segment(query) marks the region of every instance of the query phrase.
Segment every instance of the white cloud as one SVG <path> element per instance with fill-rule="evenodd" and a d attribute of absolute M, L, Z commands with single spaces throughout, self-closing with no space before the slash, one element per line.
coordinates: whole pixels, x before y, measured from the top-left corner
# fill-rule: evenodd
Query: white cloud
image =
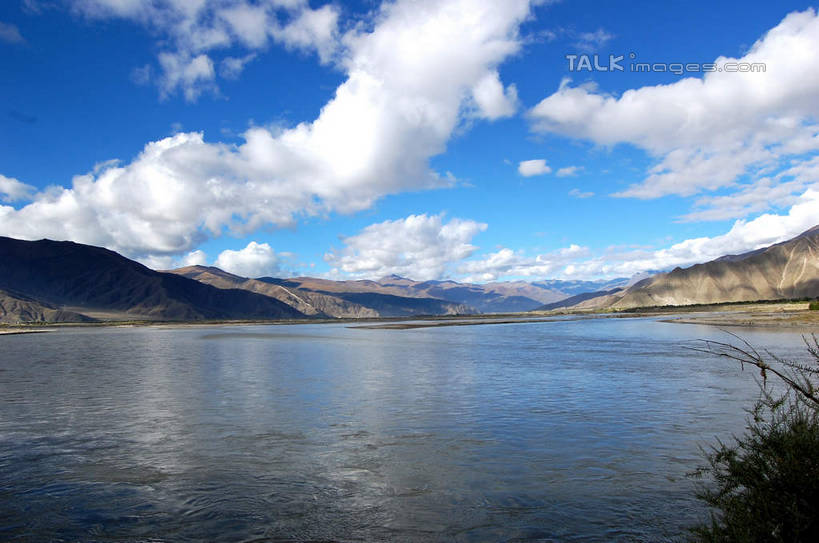
<path fill-rule="evenodd" d="M 14 44 L 17 43 L 23 43 L 25 40 L 19 30 L 18 27 L 12 24 L 0 21 L 0 41 L 5 41 L 5 42 Z"/>
<path fill-rule="evenodd" d="M 729 194 L 701 197 L 695 201 L 694 210 L 677 218 L 682 222 L 707 221 L 717 221 L 744 217 L 750 214 L 762 212 L 772 207 L 780 208 L 788 207 L 798 201 L 799 195 L 810 189 L 819 190 L 819 155 L 804 159 L 793 160 L 790 166 L 774 175 L 761 177 L 750 183 L 743 184 Z"/>
<path fill-rule="evenodd" d="M 815 123 L 819 112 L 819 72 L 805 68 L 819 64 L 819 19 L 813 9 L 791 14 L 753 45 L 747 54 L 739 59 L 720 57 L 714 63 L 724 71 L 708 72 L 702 78 L 687 77 L 668 85 L 648 86 L 627 91 L 618 97 L 606 94 L 589 85 L 573 86 L 565 79 L 556 92 L 543 100 L 529 112 L 534 131 L 559 133 L 605 145 L 628 143 L 645 150 L 658 161 L 643 180 L 617 195 L 650 199 L 671 194 L 686 196 L 736 185 L 745 174 L 756 176 L 761 169 L 780 167 L 783 160 L 796 154 L 819 151 L 819 126 Z M 723 70 L 731 62 L 764 63 L 766 71 L 732 72 Z"/>
<path fill-rule="evenodd" d="M 72 5 L 73 9 L 90 17 L 102 18 L 105 17 L 146 17 L 148 12 L 152 7 L 150 3 L 143 0 L 73 0 Z"/>
<path fill-rule="evenodd" d="M 297 48 L 307 51 L 315 49 L 321 61 L 325 63 L 330 62 L 337 46 L 337 32 L 339 13 L 335 7 L 329 4 L 317 9 L 302 9 L 290 24 L 283 27 L 275 28 L 272 32 L 274 39 L 283 43 L 288 47 Z"/>
<path fill-rule="evenodd" d="M 567 166 L 569 167 L 564 167 L 557 170 L 556 175 L 558 177 L 567 177 L 576 176 L 584 168 L 576 166 Z"/>
<path fill-rule="evenodd" d="M 187 101 L 194 101 L 206 90 L 216 91 L 216 86 L 212 83 L 216 75 L 213 62 L 207 55 L 203 54 L 192 57 L 184 53 L 159 53 L 159 63 L 163 71 L 163 76 L 160 83 L 161 95 L 166 98 L 181 88 Z"/>
<path fill-rule="evenodd" d="M 596 194 L 594 192 L 590 192 L 582 191 L 577 188 L 573 188 L 575 189 L 570 190 L 568 194 L 573 197 L 583 199 L 592 197 Z"/>
<path fill-rule="evenodd" d="M 553 170 L 546 164 L 546 159 L 534 159 L 532 160 L 521 161 L 518 166 L 518 170 L 519 174 L 525 177 L 547 174 Z"/>
<path fill-rule="evenodd" d="M 464 219 L 454 218 L 445 223 L 442 215 L 430 215 L 423 214 L 370 225 L 354 236 L 343 238 L 345 246 L 339 250 L 334 249 L 325 255 L 325 261 L 347 275 L 356 277 L 379 278 L 393 273 L 419 280 L 437 279 L 447 275 L 450 265 L 470 256 L 478 248 L 470 243 L 475 235 L 486 229 L 486 224 Z"/>
<path fill-rule="evenodd" d="M 253 53 L 240 57 L 225 57 L 220 63 L 220 75 L 227 79 L 237 79 L 241 74 L 247 64 L 256 58 L 257 54 Z"/>
<path fill-rule="evenodd" d="M 729 231 L 722 235 L 689 239 L 666 248 L 653 251 L 642 250 L 620 251 L 610 251 L 605 255 L 574 263 L 564 271 L 565 275 L 578 277 L 629 276 L 640 272 L 670 269 L 676 266 L 688 266 L 709 261 L 730 254 L 739 254 L 788 240 L 819 224 L 819 191 L 807 190 L 785 215 L 764 214 L 752 220 L 737 220 Z"/>
<path fill-rule="evenodd" d="M 819 224 L 819 191 L 807 190 L 785 214 L 765 214 L 749 221 L 737 220 L 729 231 L 721 235 L 689 239 L 661 249 L 625 247 L 611 247 L 600 253 L 575 244 L 550 252 L 529 256 L 523 251 L 503 247 L 491 253 L 475 257 L 478 248 L 471 243 L 475 236 L 486 229 L 488 225 L 471 220 L 454 218 L 446 222 L 443 215 L 412 215 L 405 218 L 370 225 L 354 236 L 343 238 L 344 247 L 325 253 L 325 261 L 335 268 L 327 275 L 334 277 L 377 278 L 392 274 L 423 280 L 451 277 L 463 282 L 481 282 L 520 278 L 537 279 L 557 278 L 572 279 L 589 279 L 626 277 L 705 262 L 730 254 L 740 254 L 790 239 Z M 252 277 L 281 274 L 283 253 L 276 254 L 268 245 L 252 242 L 241 251 L 223 251 L 215 265 L 235 274 Z"/>
<path fill-rule="evenodd" d="M 657 249 L 611 247 L 601 253 L 594 253 L 586 248 L 573 245 L 567 248 L 533 257 L 526 256 L 523 252 L 505 248 L 479 259 L 466 261 L 459 265 L 457 271 L 467 275 L 462 280 L 471 281 L 491 281 L 504 278 L 528 277 L 534 278 L 595 279 L 601 278 L 628 277 L 641 273 L 668 270 L 677 266 L 684 267 L 709 261 L 730 254 L 740 254 L 788 240 L 819 224 L 819 190 L 807 190 L 785 214 L 764 214 L 752 220 L 736 220 L 728 232 L 717 236 L 688 239 L 665 248 Z"/>
<path fill-rule="evenodd" d="M 267 225 L 288 226 L 304 215 L 322 215 L 332 212 L 350 213 L 369 208 L 379 197 L 403 191 L 448 186 L 454 181 L 429 169 L 429 159 L 443 151 L 450 136 L 463 120 L 470 90 L 520 47 L 518 25 L 529 16 L 529 2 L 521 0 L 498 3 L 473 0 L 388 2 L 381 8 L 370 30 L 358 29 L 346 34 L 344 65 L 348 76 L 315 120 L 284 129 L 250 128 L 240 144 L 208 143 L 201 133 L 181 133 L 149 143 L 130 164 L 106 163 L 90 173 L 74 177 L 71 187 L 49 189 L 33 195 L 33 202 L 18 210 L 0 206 L 0 233 L 30 240 L 45 236 L 105 246 L 133 257 L 185 254 L 208 237 L 221 235 L 226 229 L 241 236 Z"/>
<path fill-rule="evenodd" d="M 203 266 L 207 265 L 207 256 L 205 252 L 201 250 L 196 250 L 191 252 L 184 256 L 181 262 L 181 266 Z"/>
<path fill-rule="evenodd" d="M 223 270 L 244 277 L 256 278 L 266 276 L 276 276 L 282 273 L 280 258 L 267 243 L 250 242 L 245 248 L 237 251 L 227 250 L 222 251 L 217 258 L 214 265 Z"/>
<path fill-rule="evenodd" d="M 0 174 L 0 201 L 9 203 L 11 202 L 30 199 L 36 190 L 36 188 L 30 185 L 25 184 L 14 178 L 10 178 Z"/>
<path fill-rule="evenodd" d="M 75 12 L 92 19 L 123 18 L 147 27 L 158 36 L 158 43 L 162 49 L 158 57 L 160 72 L 156 79 L 162 98 L 181 91 L 187 100 L 194 101 L 204 92 L 217 92 L 215 65 L 219 64 L 225 77 L 236 77 L 246 62 L 238 62 L 265 48 L 273 41 L 289 48 L 317 54 L 321 62 L 330 63 L 340 44 L 338 29 L 339 8 L 332 2 L 313 9 L 306 0 L 167 0 L 159 2 L 152 0 L 74 0 L 71 5 Z M 214 60 L 213 56 L 242 46 L 252 53 L 242 56 L 228 56 Z M 133 74 L 143 81 L 152 74 L 143 67 Z"/>
<path fill-rule="evenodd" d="M 517 111 L 518 103 L 517 90 L 515 85 L 509 85 L 505 90 L 500 80 L 498 72 L 496 71 L 491 73 L 487 73 L 475 86 L 472 90 L 474 100 L 477 107 L 479 116 L 485 118 L 492 120 L 504 117 L 512 116 Z"/>
<path fill-rule="evenodd" d="M 614 35 L 601 28 L 593 32 L 584 32 L 577 34 L 577 40 L 575 44 L 578 49 L 587 52 L 595 52 L 600 48 L 604 46 L 615 37 Z"/>
<path fill-rule="evenodd" d="M 819 190 L 807 190 L 785 214 L 764 214 L 752 220 L 737 220 L 726 233 L 710 237 L 693 238 L 659 249 L 640 247 L 610 247 L 600 253 L 576 244 L 530 257 L 524 251 L 503 247 L 488 254 L 475 256 L 477 249 L 470 241 L 487 226 L 470 220 L 453 219 L 445 225 L 441 216 L 414 215 L 403 219 L 375 224 L 364 229 L 360 234 L 344 239 L 345 248 L 325 254 L 325 261 L 336 267 L 330 275 L 336 279 L 346 276 L 376 278 L 393 273 L 421 280 L 449 277 L 466 282 L 483 282 L 510 279 L 591 279 L 625 277 L 706 262 L 730 254 L 740 254 L 788 240 L 819 224 Z"/>
<path fill-rule="evenodd" d="M 469 282 L 477 282 L 492 281 L 505 277 L 521 277 L 548 278 L 558 274 L 564 266 L 578 259 L 588 256 L 590 253 L 588 248 L 573 244 L 568 247 L 533 257 L 527 257 L 521 252 L 517 252 L 504 248 L 481 259 L 465 262 L 458 266 L 458 272 L 462 274 L 470 274 L 463 280 Z"/>

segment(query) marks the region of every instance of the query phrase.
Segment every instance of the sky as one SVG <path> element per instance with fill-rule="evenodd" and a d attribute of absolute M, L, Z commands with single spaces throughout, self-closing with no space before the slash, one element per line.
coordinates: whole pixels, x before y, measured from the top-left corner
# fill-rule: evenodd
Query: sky
<path fill-rule="evenodd" d="M 470 281 L 615 278 L 682 267 L 784 241 L 819 223 L 819 15 L 804 2 L 656 2 L 421 0 L 334 2 L 290 0 L 6 0 L 0 6 L 0 235 L 30 240 L 48 238 L 104 246 L 159 270 L 200 263 L 249 277 L 308 275 L 339 279 L 378 278 L 392 273 L 411 278 Z"/>

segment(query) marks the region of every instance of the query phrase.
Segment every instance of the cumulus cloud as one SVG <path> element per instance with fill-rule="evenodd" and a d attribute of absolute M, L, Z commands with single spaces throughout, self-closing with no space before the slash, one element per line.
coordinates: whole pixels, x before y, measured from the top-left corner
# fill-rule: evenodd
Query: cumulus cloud
<path fill-rule="evenodd" d="M 445 222 L 443 215 L 429 215 L 423 214 L 370 225 L 356 235 L 343 238 L 344 248 L 334 249 L 325 255 L 325 261 L 342 272 L 355 277 L 378 278 L 392 274 L 404 276 L 419 280 L 437 279 L 448 275 L 450 265 L 471 256 L 478 247 L 471 244 L 472 238 L 488 226 L 472 220 L 454 218 Z"/>
<path fill-rule="evenodd" d="M 504 89 L 497 71 L 486 74 L 472 89 L 473 98 L 477 107 L 478 116 L 492 120 L 513 115 L 517 111 L 518 103 L 517 88 L 513 84 Z"/>
<path fill-rule="evenodd" d="M 33 195 L 33 201 L 20 209 L 0 206 L 0 233 L 26 239 L 46 236 L 105 246 L 135 258 L 151 255 L 181 255 L 194 249 L 206 238 L 228 231 L 242 236 L 265 225 L 288 226 L 304 215 L 324 215 L 332 212 L 351 213 L 368 208 L 381 196 L 399 192 L 451 185 L 452 179 L 430 170 L 429 159 L 443 151 L 450 136 L 463 120 L 472 89 L 521 46 L 517 28 L 529 15 L 529 1 L 521 0 L 498 3 L 475 0 L 385 2 L 370 28 L 358 28 L 346 35 L 343 63 L 348 76 L 315 120 L 284 129 L 255 127 L 245 132 L 239 144 L 209 143 L 200 132 L 181 133 L 150 143 L 129 163 L 106 162 L 88 174 L 75 176 L 70 187 L 55 187 Z M 136 5 L 118 8 L 132 14 Z"/>
<path fill-rule="evenodd" d="M 164 76 L 160 85 L 161 95 L 167 97 L 179 89 L 183 90 L 185 98 L 189 101 L 194 101 L 206 90 L 216 91 L 216 86 L 212 82 L 215 78 L 215 71 L 213 62 L 205 53 L 192 57 L 186 53 L 160 53 L 159 58 L 159 63 L 162 68 Z"/>
<path fill-rule="evenodd" d="M 273 38 L 289 47 L 308 51 L 314 49 L 323 63 L 330 62 L 337 46 L 337 30 L 339 13 L 334 6 L 329 4 L 316 9 L 302 9 L 290 24 L 278 28 L 274 27 Z"/>
<path fill-rule="evenodd" d="M 30 199 L 37 189 L 30 185 L 25 184 L 14 178 L 10 178 L 0 174 L 0 201 L 9 203 L 11 202 Z"/>
<path fill-rule="evenodd" d="M 470 282 L 479 282 L 492 281 L 505 277 L 528 277 L 547 278 L 559 274 L 562 268 L 574 261 L 590 254 L 590 249 L 573 244 L 568 247 L 552 252 L 538 255 L 534 257 L 527 257 L 523 253 L 504 248 L 481 259 L 466 262 L 458 266 L 457 271 L 462 274 L 468 274 L 463 280 Z"/>
<path fill-rule="evenodd" d="M 215 266 L 230 273 L 244 277 L 256 278 L 266 276 L 276 276 L 282 274 L 281 259 L 267 243 L 259 243 L 251 241 L 243 250 L 226 250 L 221 252 L 215 262 Z"/>
<path fill-rule="evenodd" d="M 486 229 L 488 225 L 465 219 L 453 219 L 445 224 L 442 215 L 415 215 L 402 219 L 371 225 L 358 234 L 344 239 L 344 248 L 326 253 L 325 260 L 336 268 L 331 275 L 378 278 L 392 273 L 420 280 L 450 278 L 466 282 L 482 282 L 513 279 L 590 279 L 628 277 L 702 263 L 730 254 L 741 254 L 790 239 L 819 224 L 819 190 L 806 190 L 785 214 L 764 214 L 752 220 L 737 220 L 726 233 L 714 236 L 688 239 L 663 248 L 631 247 L 610 247 L 599 252 L 576 244 L 553 251 L 529 256 L 526 251 L 503 247 L 487 254 L 477 254 L 477 247 L 470 243 L 476 234 Z"/>
<path fill-rule="evenodd" d="M 203 266 L 207 265 L 207 256 L 205 252 L 201 250 L 196 250 L 189 253 L 182 258 L 181 265 L 184 266 Z"/>
<path fill-rule="evenodd" d="M 329 251 L 324 258 L 334 268 L 329 275 L 335 277 L 378 278 L 392 274 L 423 280 L 450 278 L 466 282 L 482 282 L 513 279 L 590 279 L 627 277 L 705 262 L 730 254 L 739 254 L 788 240 L 816 225 L 819 215 L 819 191 L 808 190 L 783 214 L 764 214 L 752 220 L 737 220 L 727 232 L 716 236 L 688 239 L 663 248 L 613 246 L 601 251 L 573 244 L 560 249 L 531 256 L 524 251 L 503 247 L 487 254 L 477 255 L 478 247 L 472 243 L 474 236 L 487 229 L 487 225 L 468 219 L 454 218 L 447 221 L 444 215 L 412 215 L 405 218 L 370 225 L 354 236 L 343 238 L 343 247 Z M 244 249 L 223 251 L 216 260 L 216 266 L 236 274 L 249 277 L 282 274 L 286 253 L 275 253 L 269 245 L 252 242 Z M 181 264 L 171 257 L 151 256 L 140 261 L 159 270 Z M 182 259 L 181 265 L 204 264 L 207 256 L 201 251 L 194 251 Z"/>
<path fill-rule="evenodd" d="M 533 159 L 531 160 L 521 161 L 518 166 L 518 170 L 519 174 L 525 177 L 528 177 L 547 174 L 553 170 L 546 163 L 546 159 Z"/>
<path fill-rule="evenodd" d="M 624 247 L 610 247 L 601 252 L 574 245 L 555 251 L 529 257 L 522 251 L 503 248 L 493 253 L 460 263 L 457 268 L 462 280 L 479 282 L 515 278 L 537 278 L 590 279 L 628 277 L 649 272 L 669 270 L 677 266 L 685 267 L 709 261 L 730 254 L 740 254 L 788 240 L 819 224 L 819 191 L 809 190 L 800 196 L 786 214 L 764 214 L 752 220 L 737 220 L 727 232 L 716 236 L 693 238 L 659 249 Z"/>
<path fill-rule="evenodd" d="M 221 65 L 223 77 L 235 78 L 255 52 L 263 50 L 273 41 L 291 49 L 316 53 L 322 63 L 330 63 L 341 45 L 338 27 L 339 9 L 335 4 L 329 3 L 314 9 L 306 0 L 168 0 L 160 2 L 153 0 L 75 0 L 70 4 L 75 12 L 92 19 L 122 18 L 146 26 L 159 36 L 158 44 L 161 48 L 158 58 L 159 71 L 156 81 L 163 98 L 180 91 L 188 101 L 195 101 L 203 92 L 218 92 L 215 65 Z M 251 52 L 247 55 L 216 58 L 224 52 L 241 47 Z M 142 66 L 136 73 L 143 81 L 153 75 Z"/>
<path fill-rule="evenodd" d="M 789 159 L 819 150 L 819 125 L 816 121 L 819 110 L 819 73 L 805 67 L 819 64 L 819 18 L 813 9 L 792 13 L 760 39 L 740 58 L 719 57 L 713 62 L 723 70 L 705 73 L 703 77 L 685 77 L 672 84 L 643 87 L 626 91 L 620 97 L 607 94 L 591 85 L 574 86 L 566 78 L 555 93 L 541 101 L 529 113 L 534 131 L 557 133 L 603 145 L 630 144 L 644 150 L 657 160 L 643 180 L 618 194 L 623 197 L 654 198 L 672 194 L 684 196 L 740 185 L 744 177 L 750 175 L 753 183 L 767 169 L 779 167 Z M 749 67 L 747 71 L 731 72 L 727 66 L 740 64 Z M 808 187 L 804 185 L 790 187 L 797 191 Z M 744 209 L 760 209 L 753 206 Z"/>
<path fill-rule="evenodd" d="M 655 250 L 609 250 L 604 255 L 573 263 L 564 270 L 564 275 L 581 277 L 628 276 L 641 272 L 671 269 L 676 266 L 687 266 L 708 261 L 730 254 L 739 254 L 788 240 L 819 224 L 819 191 L 809 190 L 802 194 L 786 214 L 764 214 L 752 220 L 736 220 L 729 231 L 718 236 L 689 239 L 666 248 Z"/>
<path fill-rule="evenodd" d="M 483 282 L 510 279 L 594 279 L 633 276 L 637 274 L 667 270 L 677 266 L 688 266 L 712 260 L 728 254 L 740 254 L 790 239 L 819 224 L 819 191 L 807 190 L 785 214 L 764 214 L 752 220 L 737 220 L 725 234 L 689 239 L 666 247 L 654 249 L 643 247 L 612 247 L 599 251 L 575 244 L 553 251 L 529 256 L 524 250 L 502 247 L 487 254 L 477 254 L 478 248 L 471 242 L 475 236 L 486 229 L 488 225 L 471 220 L 454 218 L 446 222 L 443 215 L 414 215 L 401 219 L 369 225 L 358 234 L 343 239 L 344 247 L 327 252 L 324 260 L 335 268 L 330 275 L 373 279 L 395 274 L 419 280 L 450 278 L 467 282 Z"/>

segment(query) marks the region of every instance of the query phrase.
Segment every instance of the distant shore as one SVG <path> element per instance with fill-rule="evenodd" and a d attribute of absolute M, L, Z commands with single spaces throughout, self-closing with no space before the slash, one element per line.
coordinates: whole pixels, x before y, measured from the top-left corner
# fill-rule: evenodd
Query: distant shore
<path fill-rule="evenodd" d="M 707 325 L 723 327 L 754 327 L 777 328 L 812 328 L 819 332 L 819 311 L 809 310 L 807 301 L 799 303 L 768 303 L 733 305 L 722 306 L 719 310 L 664 319 L 663 322 Z"/>
<path fill-rule="evenodd" d="M 347 324 L 349 328 L 365 329 L 403 330 L 434 327 L 532 323 L 607 318 L 627 318 L 658 317 L 663 322 L 683 324 L 694 324 L 726 327 L 807 328 L 819 330 L 819 311 L 808 310 L 808 302 L 761 302 L 749 303 L 643 308 L 624 311 L 606 312 L 556 310 L 547 312 L 499 314 L 388 317 L 359 319 L 310 319 L 182 321 L 156 321 L 144 320 L 122 321 L 101 321 L 90 323 L 41 323 L 0 325 L 0 335 L 39 333 L 68 328 L 123 327 L 141 327 L 184 328 L 224 326 L 311 324 L 322 324 L 326 323 Z"/>

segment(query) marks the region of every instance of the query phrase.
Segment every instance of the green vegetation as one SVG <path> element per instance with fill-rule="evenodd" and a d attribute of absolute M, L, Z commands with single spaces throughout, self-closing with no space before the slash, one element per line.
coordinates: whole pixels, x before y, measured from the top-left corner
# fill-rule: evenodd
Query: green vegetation
<path fill-rule="evenodd" d="M 695 474 L 706 479 L 697 496 L 712 508 L 711 521 L 692 529 L 692 542 L 819 542 L 819 343 L 814 335 L 805 341 L 810 356 L 807 363 L 785 361 L 767 352 L 761 354 L 746 342 L 740 347 L 725 343 L 709 342 L 704 352 L 714 353 L 756 368 L 760 371 L 761 397 L 749 412 L 747 432 L 732 444 L 719 443 L 706 453 L 708 464 Z M 770 375 L 777 377 L 773 387 L 768 380 Z"/>
<path fill-rule="evenodd" d="M 809 304 L 809 310 L 819 310 L 819 301 L 814 301 Z"/>

